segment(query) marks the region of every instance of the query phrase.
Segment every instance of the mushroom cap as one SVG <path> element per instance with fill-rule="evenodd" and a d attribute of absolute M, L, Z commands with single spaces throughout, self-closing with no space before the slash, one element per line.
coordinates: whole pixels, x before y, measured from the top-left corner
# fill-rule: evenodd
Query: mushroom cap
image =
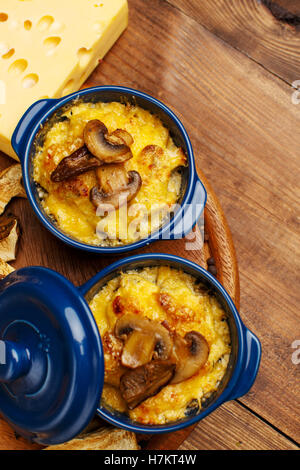
<path fill-rule="evenodd" d="M 184 338 L 176 335 L 174 339 L 174 347 L 172 353 L 173 358 L 177 365 L 175 373 L 171 383 L 178 383 L 188 379 L 194 375 L 204 366 L 207 361 L 209 353 L 209 347 L 205 338 L 199 333 L 195 331 L 191 331 L 186 334 Z"/>
<path fill-rule="evenodd" d="M 127 131 L 118 129 L 110 135 L 104 123 L 96 119 L 88 122 L 85 127 L 84 132 L 84 140 L 87 147 L 91 153 L 105 163 L 122 163 L 132 158 L 132 153 L 129 146 L 134 141 Z"/>

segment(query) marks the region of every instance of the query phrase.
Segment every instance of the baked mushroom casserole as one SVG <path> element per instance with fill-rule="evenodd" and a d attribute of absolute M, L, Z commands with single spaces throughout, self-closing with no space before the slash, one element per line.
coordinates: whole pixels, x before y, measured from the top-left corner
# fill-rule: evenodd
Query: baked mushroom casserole
<path fill-rule="evenodd" d="M 225 313 L 214 295 L 194 277 L 180 270 L 166 266 L 144 268 L 123 272 L 108 282 L 92 299 L 89 304 L 97 323 L 103 343 L 105 364 L 105 382 L 102 397 L 104 407 L 126 414 L 134 421 L 148 425 L 164 424 L 197 414 L 205 402 L 218 388 L 227 368 L 231 351 L 229 328 Z"/>
<path fill-rule="evenodd" d="M 37 146 L 33 174 L 44 211 L 55 223 L 59 229 L 69 236 L 86 244 L 104 246 L 115 246 L 129 244 L 148 237 L 150 233 L 160 228 L 174 210 L 174 205 L 180 200 L 182 189 L 182 168 L 188 163 L 183 150 L 175 145 L 168 130 L 157 116 L 137 106 L 117 102 L 103 103 L 92 103 L 75 102 L 53 122 L 45 134 L 42 145 Z"/>

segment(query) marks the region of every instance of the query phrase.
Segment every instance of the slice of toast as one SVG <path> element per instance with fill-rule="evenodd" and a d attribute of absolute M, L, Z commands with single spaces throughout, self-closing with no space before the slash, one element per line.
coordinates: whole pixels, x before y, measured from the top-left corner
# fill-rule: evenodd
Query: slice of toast
<path fill-rule="evenodd" d="M 116 450 L 139 450 L 139 448 L 135 434 L 125 430 L 109 427 L 103 427 L 94 432 L 87 434 L 83 434 L 68 442 L 58 445 L 48 447 L 43 450 Z"/>

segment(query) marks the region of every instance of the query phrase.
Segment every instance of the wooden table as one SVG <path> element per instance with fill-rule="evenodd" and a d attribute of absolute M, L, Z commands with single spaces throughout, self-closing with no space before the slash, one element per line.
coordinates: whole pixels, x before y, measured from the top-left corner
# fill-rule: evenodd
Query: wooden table
<path fill-rule="evenodd" d="M 87 86 L 110 84 L 134 87 L 158 97 L 176 111 L 190 134 L 198 164 L 212 184 L 224 209 L 233 235 L 239 263 L 241 283 L 241 315 L 246 325 L 258 335 L 262 343 L 263 353 L 260 371 L 254 387 L 246 397 L 224 405 L 200 423 L 180 449 L 296 449 L 300 437 L 299 414 L 299 354 L 291 347 L 295 340 L 300 340 L 299 319 L 300 288 L 299 283 L 300 250 L 299 237 L 300 95 L 295 94 L 291 84 L 300 78 L 300 6 L 298 0 L 261 1 L 253 0 L 130 0 L 130 26 L 88 81 Z M 22 222 L 26 233 L 26 242 L 22 239 L 16 267 L 33 263 L 35 247 L 27 244 L 39 232 L 43 249 L 41 264 L 55 268 L 79 284 L 95 273 L 97 261 L 90 255 L 90 272 L 82 276 L 72 258 L 72 252 L 48 236 L 43 240 L 45 229 L 32 220 L 31 209 L 25 209 Z M 61 266 L 55 266 L 54 250 L 60 250 Z M 64 270 L 64 260 L 74 271 L 73 279 L 69 270 Z"/>

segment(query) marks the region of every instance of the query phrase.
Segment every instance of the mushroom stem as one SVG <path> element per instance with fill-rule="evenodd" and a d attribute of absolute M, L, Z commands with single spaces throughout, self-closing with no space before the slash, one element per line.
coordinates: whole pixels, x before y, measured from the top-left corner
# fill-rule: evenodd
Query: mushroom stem
<path fill-rule="evenodd" d="M 175 370 L 175 364 L 169 361 L 153 361 L 126 373 L 121 377 L 120 388 L 122 396 L 127 403 L 129 409 L 133 409 L 146 399 L 157 394 L 160 390 L 170 382 Z"/>

